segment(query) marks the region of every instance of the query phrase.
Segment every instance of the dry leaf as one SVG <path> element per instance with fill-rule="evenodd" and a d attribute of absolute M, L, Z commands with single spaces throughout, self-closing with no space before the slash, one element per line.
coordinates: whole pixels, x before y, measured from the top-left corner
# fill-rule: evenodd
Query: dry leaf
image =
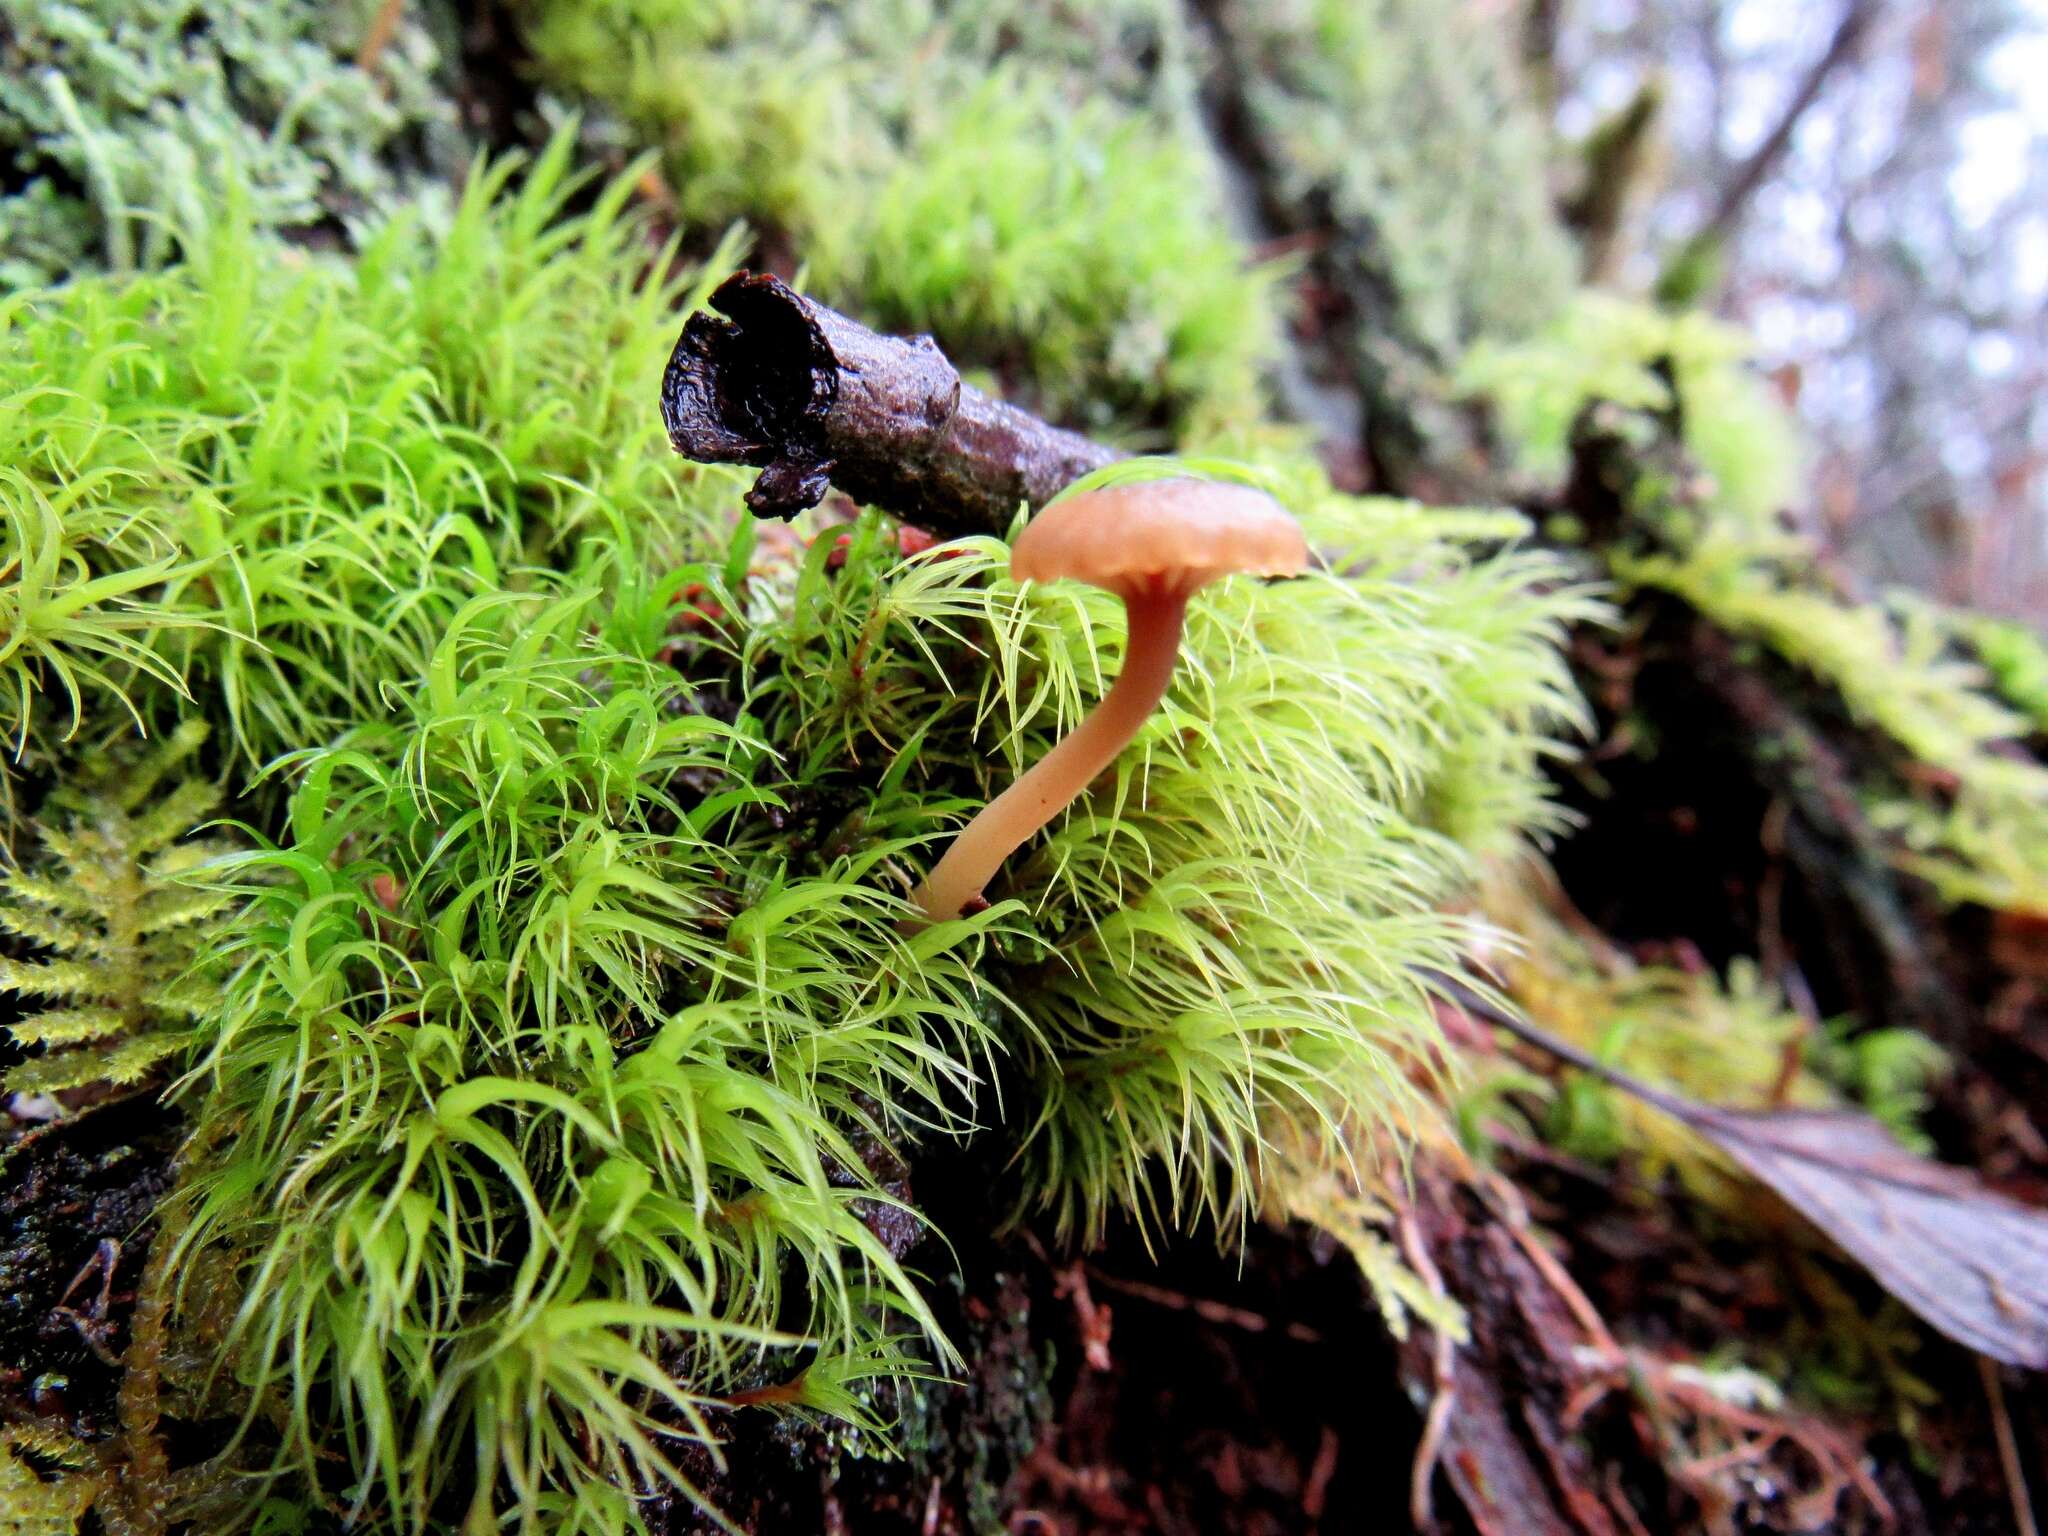
<path fill-rule="evenodd" d="M 1938 1330 L 1998 1362 L 2048 1370 L 2048 1212 L 2016 1203 L 1991 1190 L 1969 1171 L 1930 1162 L 1903 1149 L 1877 1121 L 1856 1114 L 1801 1111 L 1738 1112 L 1691 1104 L 1660 1094 L 1655 1102 L 1690 1125 L 1867 1267 L 1883 1286 Z"/>
<path fill-rule="evenodd" d="M 1741 1111 L 1703 1105 L 1638 1081 L 1518 1018 L 1462 981 L 1431 972 L 1426 979 L 1454 1004 L 1683 1121 L 1814 1224 L 1932 1327 L 1996 1361 L 2048 1371 L 2048 1212 L 2001 1196 L 1967 1169 L 1934 1163 L 1904 1150 L 1876 1120 L 1855 1113 L 1793 1110 Z"/>

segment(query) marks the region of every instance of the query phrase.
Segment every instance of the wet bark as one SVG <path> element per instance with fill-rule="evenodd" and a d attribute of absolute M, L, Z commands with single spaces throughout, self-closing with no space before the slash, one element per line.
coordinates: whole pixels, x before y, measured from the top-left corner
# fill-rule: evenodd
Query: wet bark
<path fill-rule="evenodd" d="M 740 271 L 712 293 L 712 310 L 691 315 L 674 350 L 661 387 L 661 411 L 673 448 L 694 461 L 753 465 L 761 471 L 745 502 L 760 517 L 788 518 L 819 503 L 830 488 L 945 535 L 1004 534 L 1021 507 L 1038 508 L 1072 481 L 1123 456 L 1118 451 L 1058 428 L 969 386 L 929 336 L 887 337 L 794 291 L 774 276 Z"/>

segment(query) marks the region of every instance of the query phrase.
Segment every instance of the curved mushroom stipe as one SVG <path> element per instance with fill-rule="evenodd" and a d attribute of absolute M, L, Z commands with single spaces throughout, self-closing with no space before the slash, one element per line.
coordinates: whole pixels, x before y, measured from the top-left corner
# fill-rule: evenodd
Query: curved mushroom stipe
<path fill-rule="evenodd" d="M 1296 521 L 1266 494 L 1238 485 L 1177 479 L 1129 483 L 1082 492 L 1055 505 L 1026 527 L 1012 551 L 1012 576 L 1026 580 L 1081 579 L 1116 593 L 1125 601 L 1128 624 L 1124 667 L 1110 690 L 1083 722 L 969 823 L 912 897 L 931 922 L 952 919 L 979 894 L 1006 858 L 1080 794 L 1134 737 L 1159 704 L 1172 679 L 1189 599 L 1205 585 L 1234 572 L 1295 575 L 1307 566 L 1306 540 Z"/>
<path fill-rule="evenodd" d="M 1039 761 L 986 806 L 959 835 L 913 898 L 933 922 L 955 917 L 980 892 L 1012 853 L 1083 791 L 1135 736 L 1164 696 L 1175 666 L 1186 606 L 1185 596 L 1131 607 L 1125 666 L 1097 707 Z"/>

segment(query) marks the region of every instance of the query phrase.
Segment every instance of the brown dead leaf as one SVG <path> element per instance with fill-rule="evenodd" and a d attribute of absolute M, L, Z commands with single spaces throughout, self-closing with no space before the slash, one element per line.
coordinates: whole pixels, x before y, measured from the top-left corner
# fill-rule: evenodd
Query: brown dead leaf
<path fill-rule="evenodd" d="M 1967 1169 L 1931 1162 L 1904 1149 L 1875 1119 L 1855 1113 L 1800 1110 L 1742 1111 L 1700 1104 L 1641 1082 L 1518 1018 L 1460 981 L 1431 972 L 1429 979 L 1447 999 L 1562 1060 L 1672 1115 L 1699 1133 L 1818 1228 L 1932 1327 L 1997 1362 L 2048 1371 L 2048 1211 L 2007 1198 Z"/>
<path fill-rule="evenodd" d="M 1692 1127 L 1813 1223 L 1931 1326 L 1996 1361 L 2048 1370 L 2048 1213 L 1999 1195 L 1968 1170 L 1930 1162 L 1903 1149 L 1878 1122 L 1858 1114 L 1791 1110 L 1744 1112 L 1713 1108 L 1659 1095 L 1656 1102 Z"/>

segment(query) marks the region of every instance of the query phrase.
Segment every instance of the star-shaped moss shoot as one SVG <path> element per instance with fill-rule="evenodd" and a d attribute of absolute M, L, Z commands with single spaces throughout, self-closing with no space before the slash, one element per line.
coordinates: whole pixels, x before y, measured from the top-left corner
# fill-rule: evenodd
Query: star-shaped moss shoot
<path fill-rule="evenodd" d="M 1125 602 L 1128 628 L 1123 670 L 1094 712 L 968 824 L 913 897 L 931 921 L 951 920 L 976 898 L 1004 860 L 1084 790 L 1132 739 L 1161 700 L 1173 674 L 1189 598 L 1208 583 L 1235 573 L 1294 575 L 1305 569 L 1309 551 L 1297 521 L 1267 494 L 1242 485 L 1186 479 L 1118 483 L 1077 493 L 1050 506 L 1025 528 L 1012 550 L 1012 578 L 1031 581 L 1078 579 L 1113 592 Z"/>

